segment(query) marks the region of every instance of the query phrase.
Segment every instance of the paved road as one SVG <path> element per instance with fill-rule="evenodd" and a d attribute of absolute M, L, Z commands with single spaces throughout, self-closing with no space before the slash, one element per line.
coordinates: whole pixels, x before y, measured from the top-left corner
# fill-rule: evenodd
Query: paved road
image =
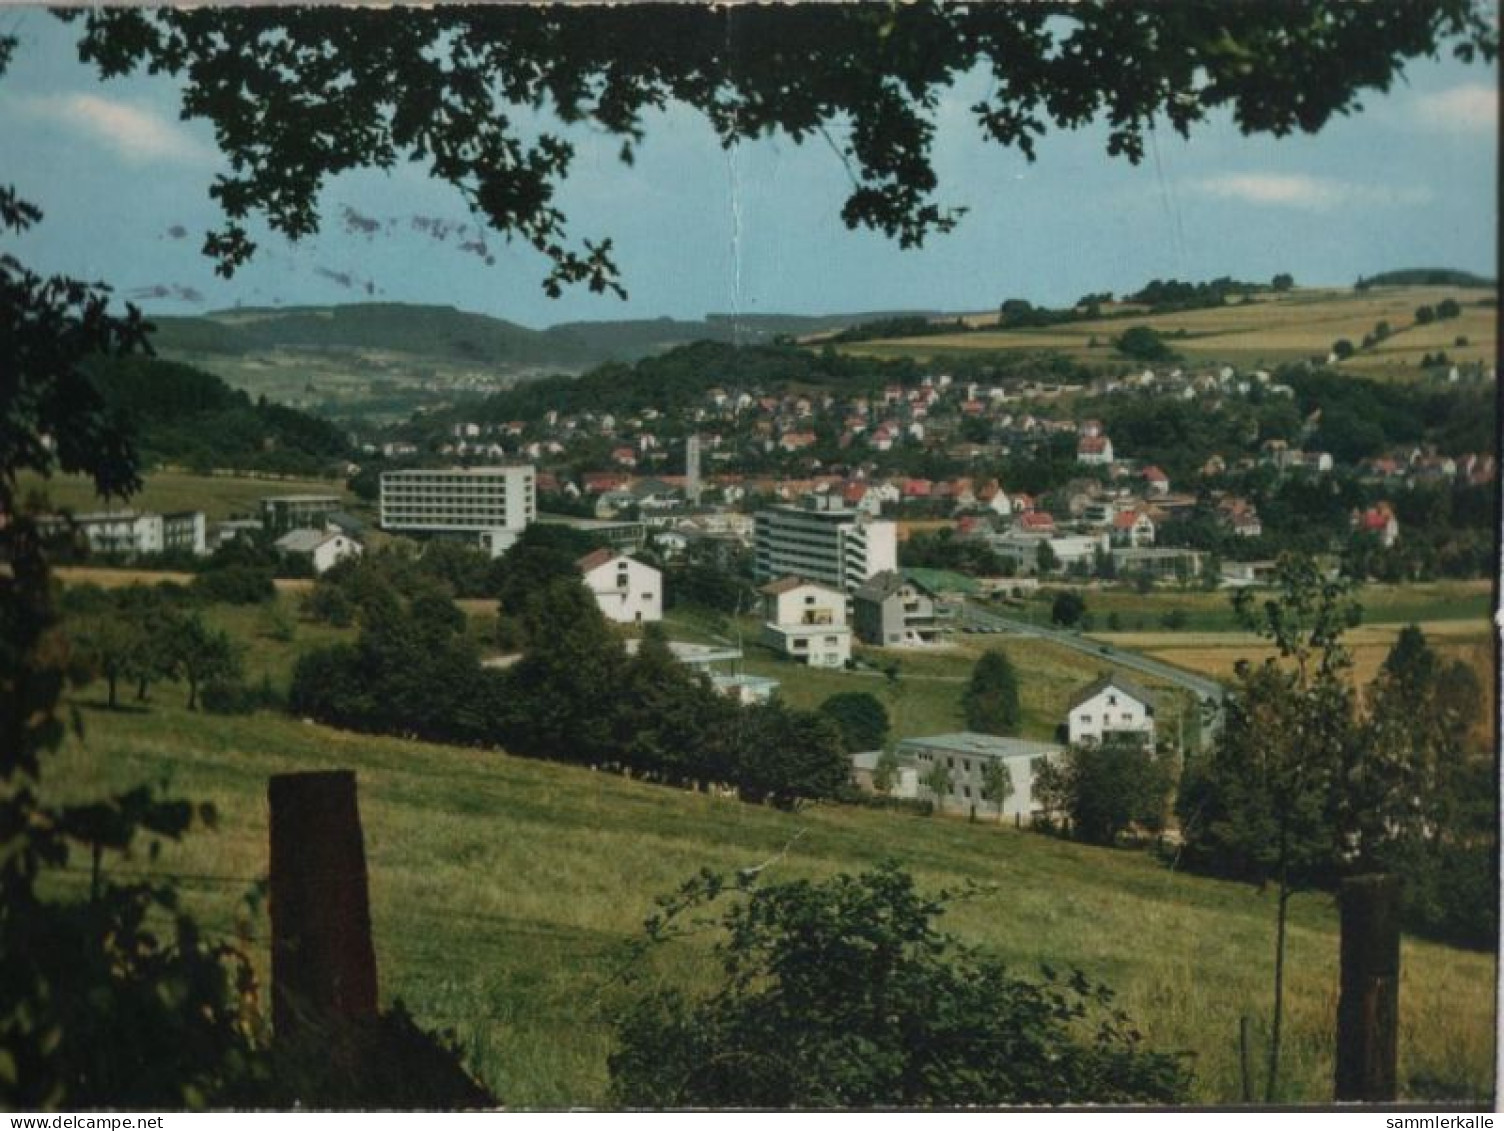
<path fill-rule="evenodd" d="M 1202 703 L 1202 735 L 1204 741 L 1221 728 L 1226 689 L 1220 682 L 1182 669 L 1136 652 L 1128 651 L 1066 631 L 1034 625 L 968 604 L 961 606 L 958 619 L 963 627 L 982 632 L 999 632 L 1042 639 L 1130 670 L 1149 675 L 1190 691 Z"/>

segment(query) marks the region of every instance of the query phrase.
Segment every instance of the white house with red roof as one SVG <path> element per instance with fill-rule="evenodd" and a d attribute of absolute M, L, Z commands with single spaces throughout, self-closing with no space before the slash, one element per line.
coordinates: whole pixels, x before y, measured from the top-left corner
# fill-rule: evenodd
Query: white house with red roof
<path fill-rule="evenodd" d="M 607 619 L 624 624 L 657 622 L 662 620 L 662 576 L 659 570 L 622 553 L 608 549 L 599 549 L 579 559 L 576 564 L 603 614 Z"/>
<path fill-rule="evenodd" d="M 1154 545 L 1156 534 L 1155 524 L 1146 512 L 1129 510 L 1116 513 L 1113 518 L 1110 532 L 1111 538 L 1114 544 L 1132 547 L 1149 547 Z"/>
<path fill-rule="evenodd" d="M 1145 483 L 1145 489 L 1151 495 L 1156 495 L 1160 496 L 1168 494 L 1170 490 L 1170 481 L 1166 473 L 1157 466 L 1151 465 L 1141 471 L 1141 476 Z"/>
<path fill-rule="evenodd" d="M 1055 520 L 1051 514 L 1043 511 L 1029 510 L 1017 516 L 1015 523 L 1015 529 L 1024 532 L 1034 534 L 1053 534 L 1056 530 Z"/>
<path fill-rule="evenodd" d="M 1111 439 L 1104 435 L 1095 435 L 1083 435 L 1078 439 L 1077 450 L 1077 463 L 1089 466 L 1108 466 L 1115 460 Z"/>

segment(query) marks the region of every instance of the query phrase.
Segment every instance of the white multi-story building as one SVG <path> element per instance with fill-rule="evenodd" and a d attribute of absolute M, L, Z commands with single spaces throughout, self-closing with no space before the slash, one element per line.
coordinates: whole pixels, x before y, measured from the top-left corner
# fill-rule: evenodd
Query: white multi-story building
<path fill-rule="evenodd" d="M 774 506 L 755 514 L 755 570 L 758 577 L 765 580 L 791 575 L 825 583 L 849 593 L 880 572 L 897 569 L 896 524 L 845 507 L 838 496 L 809 496 L 802 506 Z"/>
<path fill-rule="evenodd" d="M 1152 696 L 1136 684 L 1117 674 L 1108 674 L 1098 679 L 1073 696 L 1068 709 L 1068 735 L 1071 744 L 1096 743 L 1121 736 L 1130 736 L 1152 747 L 1154 740 L 1154 709 Z"/>
<path fill-rule="evenodd" d="M 167 551 L 184 551 L 199 555 L 207 553 L 206 522 L 203 512 L 181 512 L 166 514 L 123 510 L 78 514 L 69 519 L 49 519 L 49 525 L 60 530 L 68 525 L 80 535 L 92 553 L 134 555 L 158 554 Z"/>
<path fill-rule="evenodd" d="M 843 667 L 851 655 L 851 630 L 846 621 L 846 598 L 841 589 L 796 577 L 787 577 L 763 586 L 764 608 L 763 642 L 783 655 L 815 667 Z"/>
<path fill-rule="evenodd" d="M 388 471 L 381 474 L 380 508 L 382 528 L 388 531 L 462 538 L 499 557 L 537 515 L 535 469 L 529 464 L 490 467 Z"/>
<path fill-rule="evenodd" d="M 99 554 L 152 554 L 162 552 L 165 546 L 163 515 L 124 510 L 73 515 L 72 524 L 88 545 L 90 551 Z"/>
<path fill-rule="evenodd" d="M 601 548 L 585 556 L 576 563 L 605 618 L 620 623 L 649 623 L 662 621 L 662 575 L 659 570 L 619 552 Z"/>

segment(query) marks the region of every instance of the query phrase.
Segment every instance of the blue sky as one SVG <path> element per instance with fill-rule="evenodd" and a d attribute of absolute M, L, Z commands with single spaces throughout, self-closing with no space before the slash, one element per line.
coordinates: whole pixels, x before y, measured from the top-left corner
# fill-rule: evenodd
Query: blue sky
<path fill-rule="evenodd" d="M 0 9 L 0 30 L 18 33 L 22 43 L 9 73 L 0 80 L 0 153 L 5 179 L 46 209 L 45 223 L 16 243 L 28 266 L 107 281 L 152 313 L 186 313 L 231 306 L 383 300 L 449 304 L 536 326 L 574 319 L 684 317 L 724 311 L 814 313 L 887 309 L 984 310 L 1011 296 L 1062 304 L 1092 290 L 1129 291 L 1153 277 L 1265 279 L 1287 270 L 1302 284 L 1350 284 L 1358 275 L 1404 267 L 1445 265 L 1493 276 L 1497 231 L 1497 70 L 1447 61 L 1412 63 L 1392 93 L 1366 97 L 1364 111 L 1309 137 L 1243 138 L 1224 117 L 1185 140 L 1161 130 L 1141 166 L 1106 156 L 1100 128 L 1046 137 L 1036 162 L 982 141 L 965 108 L 979 91 L 958 88 L 941 106 L 935 158 L 943 202 L 970 209 L 957 230 L 908 252 L 875 233 L 848 231 L 839 219 L 847 175 L 825 142 L 800 146 L 776 137 L 724 151 L 697 114 L 676 108 L 651 118 L 634 168 L 619 164 L 614 141 L 577 131 L 574 173 L 560 196 L 574 239 L 612 236 L 630 301 L 573 290 L 551 301 L 540 290 L 545 264 L 535 253 L 480 231 L 455 192 L 413 168 L 345 175 L 327 185 L 321 234 L 295 245 L 255 228 L 262 250 L 232 281 L 220 280 L 198 250 L 203 232 L 219 222 L 207 190 L 222 162 L 203 122 L 180 122 L 172 79 L 139 77 L 102 83 L 75 59 L 74 30 L 37 9 Z"/>

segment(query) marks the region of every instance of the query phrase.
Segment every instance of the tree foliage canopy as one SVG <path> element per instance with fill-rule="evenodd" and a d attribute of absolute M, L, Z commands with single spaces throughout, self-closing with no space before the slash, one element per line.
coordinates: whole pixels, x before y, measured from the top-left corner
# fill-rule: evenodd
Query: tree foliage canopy
<path fill-rule="evenodd" d="M 1003 735 L 1016 735 L 1022 720 L 1017 674 L 1006 654 L 996 649 L 987 652 L 977 661 L 970 680 L 962 696 L 962 705 L 968 729 L 986 734 Z"/>
<path fill-rule="evenodd" d="M 417 163 L 453 187 L 497 232 L 526 241 L 551 263 L 543 287 L 552 296 L 574 282 L 622 293 L 609 237 L 573 242 L 555 196 L 576 155 L 567 127 L 581 126 L 618 137 L 626 164 L 646 137 L 646 114 L 676 102 L 703 112 L 724 146 L 770 134 L 830 142 L 853 182 L 840 214 L 848 226 L 876 229 L 910 247 L 954 226 L 963 210 L 942 202 L 931 154 L 942 95 L 965 75 L 985 76 L 992 89 L 969 108 L 984 139 L 1034 157 L 1037 137 L 1105 121 L 1108 153 L 1138 162 L 1157 119 L 1184 136 L 1215 111 L 1226 111 L 1244 133 L 1312 132 L 1360 106 L 1364 91 L 1388 89 L 1407 60 L 1450 48 L 1461 59 L 1494 58 L 1498 41 L 1489 8 L 1470 0 L 1360 6 L 1316 0 L 1277 5 L 1079 3 L 950 5 L 929 1 L 903 5 L 569 7 L 485 6 L 373 11 L 321 8 L 102 9 L 86 15 L 79 52 L 106 77 L 144 68 L 181 77 L 184 116 L 208 119 L 231 166 L 210 188 L 226 219 L 203 246 L 227 275 L 255 252 L 246 224 L 256 214 L 291 239 L 317 231 L 319 194 L 330 176 L 355 168 Z M 539 126 L 539 111 L 551 112 L 564 129 Z"/>
<path fill-rule="evenodd" d="M 609 1062 L 614 1098 L 627 1106 L 896 1107 L 1087 1103 L 1171 1103 L 1184 1100 L 1190 1077 L 1178 1056 L 1147 1051 L 1128 1018 L 1112 1006 L 1112 992 L 1077 973 L 1065 979 L 1047 970 L 1039 983 L 1018 978 L 1002 965 L 935 929 L 948 893 L 928 898 L 893 864 L 861 875 L 756 887 L 747 873 L 738 887 L 708 872 L 685 884 L 647 923 L 647 941 L 661 944 L 687 925 L 680 920 L 725 896 L 739 895 L 712 924 L 720 929 L 715 954 L 723 975 L 716 990 L 699 998 L 672 987 L 640 997 L 617 1016 L 618 1045 Z"/>

